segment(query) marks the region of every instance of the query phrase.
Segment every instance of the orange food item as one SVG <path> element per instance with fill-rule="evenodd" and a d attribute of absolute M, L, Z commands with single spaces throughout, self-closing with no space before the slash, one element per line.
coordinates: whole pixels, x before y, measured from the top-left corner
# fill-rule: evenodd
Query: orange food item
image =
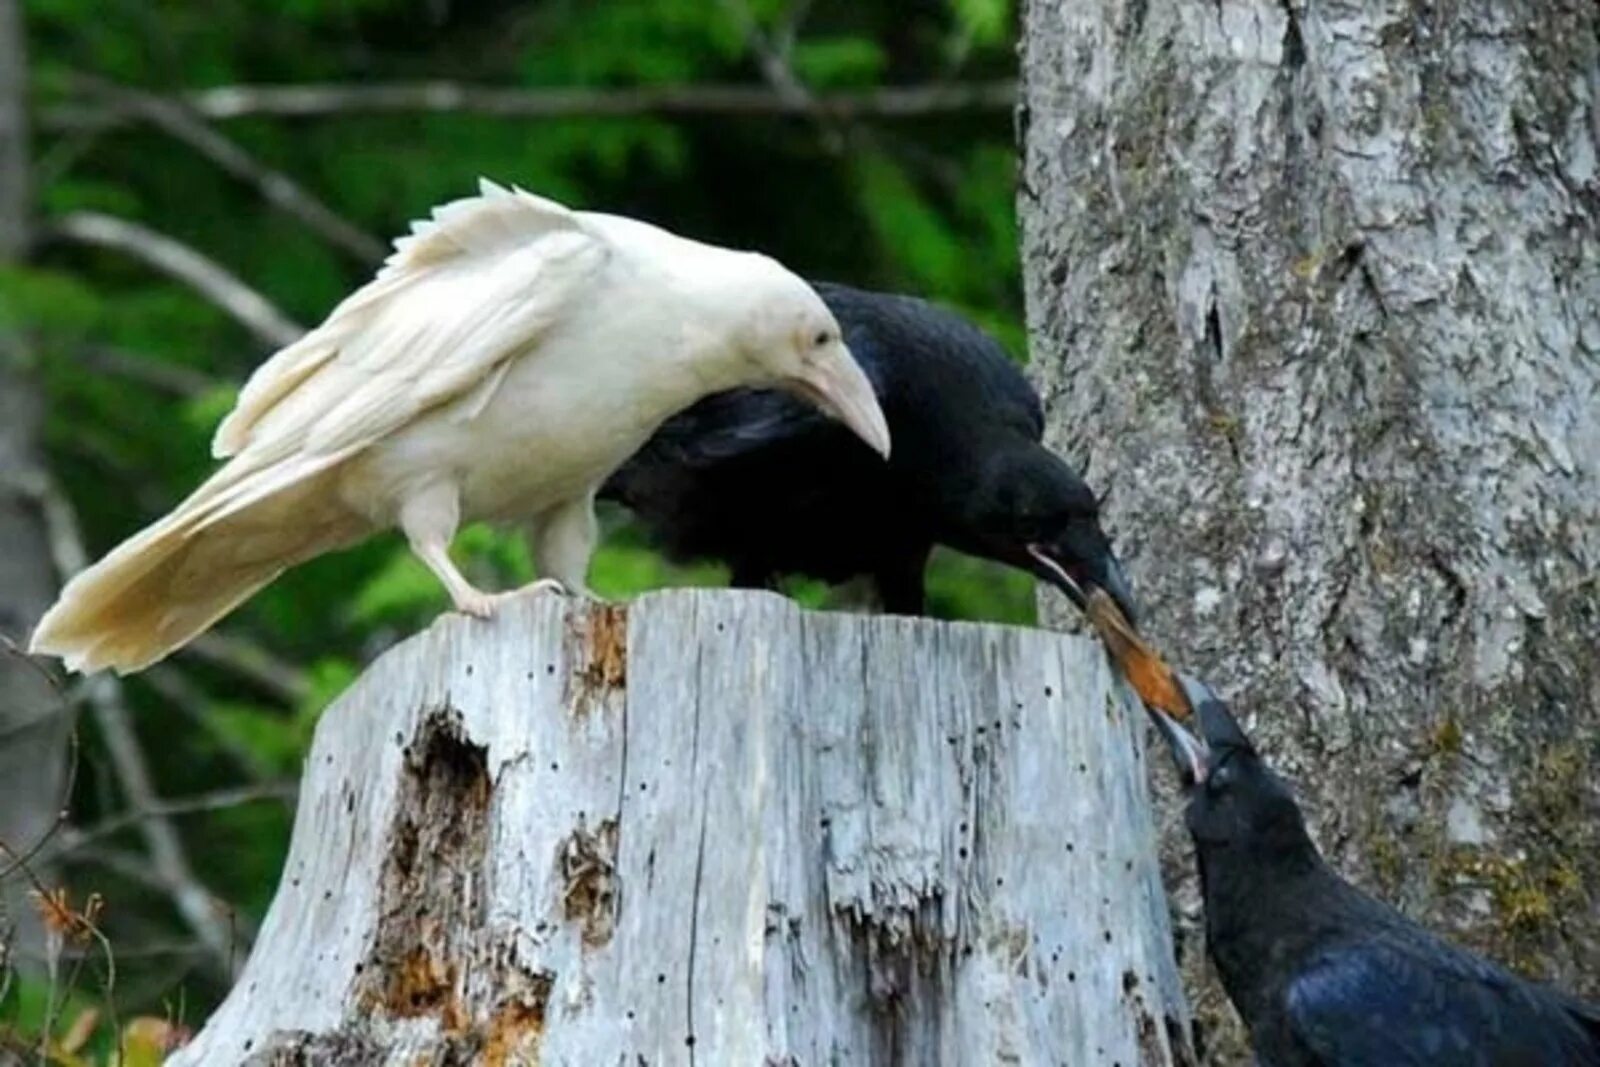
<path fill-rule="evenodd" d="M 1086 612 L 1114 660 L 1143 702 L 1147 705 L 1181 719 L 1189 718 L 1191 709 L 1170 667 L 1137 634 L 1105 591 L 1095 588 L 1087 597 Z"/>

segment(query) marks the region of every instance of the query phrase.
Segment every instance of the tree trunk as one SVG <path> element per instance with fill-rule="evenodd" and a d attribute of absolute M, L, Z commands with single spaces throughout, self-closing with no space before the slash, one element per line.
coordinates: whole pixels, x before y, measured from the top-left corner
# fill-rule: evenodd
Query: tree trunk
<path fill-rule="evenodd" d="M 1532 973 L 1600 993 L 1600 655 L 1600 185 L 1597 181 L 1600 9 L 1590 0 L 1344 0 L 1032 0 L 1026 25 L 1023 216 L 1029 312 L 1054 441 L 1087 462 L 1135 575 L 1152 636 L 1245 708 L 1263 749 L 1295 783 L 1335 864 L 1435 928 Z"/>
<path fill-rule="evenodd" d="M 238 987 L 175 1064 L 297 1063 L 792 1064 L 1180 1064 L 1186 1025 L 1154 854 L 1134 709 L 1095 646 L 1078 638 L 1022 630 L 804 612 L 772 594 L 685 591 L 647 597 L 626 609 L 535 594 L 508 603 L 493 625 L 452 615 L 380 660 L 323 718 L 311 753 L 284 877 Z"/>
<path fill-rule="evenodd" d="M 40 398 L 24 367 L 26 342 L 13 317 L 0 308 L 0 547 L 0 639 L 24 648 L 33 625 L 49 605 L 56 591 L 55 570 L 44 527 L 39 492 L 44 470 L 39 447 Z M 23 852 L 52 825 L 63 799 L 66 745 L 70 722 L 62 700 L 43 674 L 24 660 L 19 652 L 0 647 L 0 843 Z M 25 108 L 26 69 L 20 14 L 16 0 L 0 0 L 0 271 L 20 260 L 26 251 L 28 224 L 28 155 Z M 22 927 L 22 944 L 34 943 L 31 909 L 21 906 L 25 881 L 13 877 L 0 892 L 0 971 L 4 968 L 9 929 Z M 0 850 L 0 869 L 10 866 L 11 858 Z"/>

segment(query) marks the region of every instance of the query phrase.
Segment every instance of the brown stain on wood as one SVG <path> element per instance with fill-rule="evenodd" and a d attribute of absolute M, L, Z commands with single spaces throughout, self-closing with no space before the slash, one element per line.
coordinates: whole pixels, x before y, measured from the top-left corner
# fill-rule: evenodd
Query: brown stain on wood
<path fill-rule="evenodd" d="M 624 605 L 602 604 L 586 604 L 569 616 L 566 655 L 572 666 L 567 704 L 576 716 L 586 714 L 609 695 L 623 691 L 627 682 L 627 609 Z"/>
<path fill-rule="evenodd" d="M 619 829 L 616 819 L 606 819 L 592 832 L 581 822 L 561 844 L 558 855 L 558 863 L 564 883 L 563 908 L 566 920 L 581 924 L 581 937 L 586 948 L 598 948 L 610 942 L 615 927 L 616 897 L 615 863 Z"/>
<path fill-rule="evenodd" d="M 512 1065 L 531 1067 L 538 1062 L 538 1047 L 544 1033 L 547 1003 L 552 982 L 546 979 L 526 995 L 504 1001 L 490 1017 L 485 1027 L 481 1061 L 485 1067 L 505 1067 Z"/>
<path fill-rule="evenodd" d="M 406 753 L 392 834 L 394 845 L 383 866 L 380 889 L 382 923 L 362 972 L 369 984 L 361 999 L 365 1005 L 395 1018 L 436 1017 L 445 1033 L 460 1033 L 467 1028 L 470 1014 L 463 1000 L 463 963 L 471 930 L 481 924 L 483 907 L 480 869 L 484 860 L 491 786 L 485 747 L 470 742 L 458 711 L 447 708 L 428 714 Z"/>
<path fill-rule="evenodd" d="M 458 992 L 458 969 L 453 962 L 441 958 L 425 945 L 419 945 L 388 971 L 388 981 L 381 1004 L 391 1016 L 405 1018 L 433 1015 L 439 1017 L 441 1029 L 449 1033 L 460 1033 L 466 1027 L 466 1013 Z"/>
<path fill-rule="evenodd" d="M 394 845 L 382 866 L 377 940 L 358 970 L 358 1003 L 365 1018 L 346 1025 L 368 1027 L 380 1020 L 432 1018 L 440 1036 L 427 1062 L 494 1066 L 536 1064 L 554 975 L 525 967 L 518 961 L 514 939 L 498 936 L 487 928 L 483 893 L 490 809 L 493 793 L 486 748 L 471 742 L 458 712 L 448 707 L 428 714 L 407 750 L 391 834 Z"/>

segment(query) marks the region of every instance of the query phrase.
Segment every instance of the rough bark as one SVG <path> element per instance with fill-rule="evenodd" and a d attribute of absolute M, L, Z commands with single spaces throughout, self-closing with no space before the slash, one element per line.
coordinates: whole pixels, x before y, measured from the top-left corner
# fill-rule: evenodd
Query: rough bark
<path fill-rule="evenodd" d="M 1032 0 L 1026 22 L 1022 214 L 1030 323 L 1054 441 L 1087 462 L 1136 579 L 1152 634 L 1246 709 L 1263 747 L 1296 784 L 1337 866 L 1433 926 L 1531 973 L 1600 992 L 1600 752 L 1600 582 L 1600 185 L 1597 181 L 1600 10 L 1589 0 L 1170 0 Z"/>
<path fill-rule="evenodd" d="M 509 602 L 492 625 L 452 615 L 383 658 L 322 719 L 308 764 L 289 859 L 254 952 L 234 992 L 174 1064 L 537 1062 L 545 1064 L 1169 1064 L 1189 1061 L 1171 1047 L 1186 1031 L 1156 863 L 1134 710 L 1096 647 L 1083 639 L 1012 629 L 804 612 L 772 594 L 688 591 L 649 596 L 624 609 L 536 594 Z"/>
<path fill-rule="evenodd" d="M 4 639 L 24 648 L 32 628 L 55 594 L 55 573 L 38 494 L 44 468 L 39 448 L 40 396 L 25 371 L 25 337 L 0 309 L 0 843 L 23 851 L 51 827 L 61 803 L 69 718 L 60 697 L 42 674 L 4 646 Z M 20 12 L 16 0 L 0 0 L 0 270 L 23 256 L 27 243 L 29 166 L 25 114 L 25 65 Z M 27 909 L 20 907 L 22 879 L 11 879 L 0 893 L 0 964 L 8 930 L 15 925 L 31 930 Z M 0 849 L 0 870 L 10 866 L 10 859 Z"/>

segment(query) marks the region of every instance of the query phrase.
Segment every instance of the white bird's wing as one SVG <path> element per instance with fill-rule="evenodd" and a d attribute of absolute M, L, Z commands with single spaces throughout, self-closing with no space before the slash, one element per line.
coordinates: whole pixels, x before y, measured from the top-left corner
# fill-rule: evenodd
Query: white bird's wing
<path fill-rule="evenodd" d="M 510 361 L 531 351 L 606 261 L 610 245 L 574 212 L 550 201 L 483 181 L 479 196 L 442 205 L 401 240 L 375 279 L 338 305 L 325 322 L 257 369 L 216 434 L 212 449 L 218 457 L 237 456 L 252 473 L 282 464 L 268 479 L 253 478 L 249 499 L 297 477 L 356 453 L 433 408 L 478 390 L 470 405 L 475 412 L 487 403 Z M 211 501 L 231 513 L 249 500 Z"/>

